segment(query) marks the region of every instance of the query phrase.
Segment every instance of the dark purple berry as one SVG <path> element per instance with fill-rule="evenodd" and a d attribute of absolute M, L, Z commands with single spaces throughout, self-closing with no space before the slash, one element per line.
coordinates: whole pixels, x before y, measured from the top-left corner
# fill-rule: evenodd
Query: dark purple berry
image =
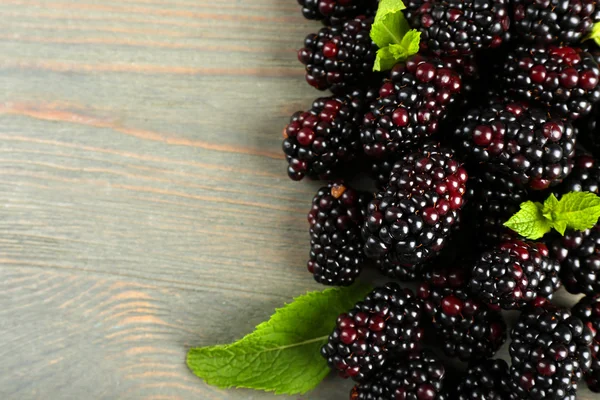
<path fill-rule="evenodd" d="M 312 20 L 322 20 L 328 25 L 340 25 L 348 20 L 360 15 L 373 15 L 377 9 L 378 4 L 378 0 L 297 0 L 302 7 L 302 12 L 305 18 Z"/>
<path fill-rule="evenodd" d="M 504 360 L 498 359 L 488 359 L 471 364 L 468 369 L 465 375 L 461 380 L 457 388 L 456 400 L 507 400 L 507 386 L 509 374 L 509 369 L 508 365 Z"/>
<path fill-rule="evenodd" d="M 574 316 L 581 319 L 586 326 L 592 331 L 593 339 L 590 348 L 592 356 L 592 361 L 590 370 L 585 375 L 589 389 L 594 392 L 600 393 L 600 294 L 596 294 L 582 298 L 577 305 L 575 305 L 572 311 Z"/>

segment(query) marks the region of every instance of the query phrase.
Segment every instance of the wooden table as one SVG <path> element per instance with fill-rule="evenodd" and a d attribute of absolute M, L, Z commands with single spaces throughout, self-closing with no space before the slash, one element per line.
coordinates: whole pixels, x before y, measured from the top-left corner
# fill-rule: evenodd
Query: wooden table
<path fill-rule="evenodd" d="M 306 108 L 318 94 L 305 83 L 295 52 L 306 34 L 317 30 L 320 24 L 304 21 L 295 0 L 6 0 L 0 1 L 0 369 L 0 399 L 275 399 L 273 395 L 243 390 L 221 390 L 209 387 L 190 373 L 184 363 L 187 348 L 235 341 L 269 316 L 274 308 L 308 290 L 321 289 L 304 269 L 308 250 L 305 214 L 319 183 L 293 183 L 287 178 L 280 146 L 282 129 L 292 112 Z M 350 383 L 329 378 L 313 393 L 286 399 L 346 399 Z"/>

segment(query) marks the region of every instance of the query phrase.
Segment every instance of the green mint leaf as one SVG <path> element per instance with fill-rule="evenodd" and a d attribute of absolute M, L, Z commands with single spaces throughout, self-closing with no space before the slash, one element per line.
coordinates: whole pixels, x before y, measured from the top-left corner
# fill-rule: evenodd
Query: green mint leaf
<path fill-rule="evenodd" d="M 333 329 L 338 315 L 349 310 L 371 290 L 367 287 L 354 285 L 348 288 L 336 288 L 318 292 L 311 292 L 296 299 L 275 312 L 269 321 L 259 324 L 253 332 L 233 344 L 190 349 L 187 358 L 187 365 L 194 373 L 209 384 L 222 388 L 236 387 L 272 391 L 278 394 L 303 394 L 316 387 L 330 371 L 326 362 L 320 354 L 320 347 L 326 343 L 329 335 Z"/>
<path fill-rule="evenodd" d="M 600 218 L 600 196 L 589 192 L 571 192 L 564 195 L 557 204 L 552 215 L 553 217 L 552 221 L 555 227 L 560 227 L 563 233 L 566 228 L 582 231 L 592 228 L 597 224 Z"/>
<path fill-rule="evenodd" d="M 594 40 L 600 47 L 600 22 L 594 24 L 592 31 L 584 40 Z"/>
<path fill-rule="evenodd" d="M 401 44 L 404 34 L 410 30 L 409 24 L 401 11 L 406 8 L 401 0 L 381 0 L 379 6 L 376 17 L 371 29 L 370 35 L 372 40 L 380 49 L 392 44 Z"/>
<path fill-rule="evenodd" d="M 545 218 L 549 220 L 554 220 L 553 214 L 555 211 L 557 207 L 559 202 L 555 195 L 553 194 L 552 193 L 544 203 L 542 210 L 542 213 Z"/>
<path fill-rule="evenodd" d="M 398 46 L 400 45 L 392 45 L 379 49 L 377 52 L 376 59 L 374 65 L 374 71 L 383 71 L 390 70 L 396 63 L 396 59 L 392 52 L 392 47 Z"/>
<path fill-rule="evenodd" d="M 397 14 L 406 8 L 402 0 L 380 0 L 377 12 L 375 19 L 375 23 L 387 17 L 391 14 Z"/>
<path fill-rule="evenodd" d="M 521 204 L 520 209 L 511 219 L 504 224 L 507 227 L 518 233 L 521 236 L 534 240 L 538 239 L 542 237 L 551 230 L 552 224 L 549 220 L 545 218 L 542 212 L 544 206 L 541 204 L 528 201 Z"/>
<path fill-rule="evenodd" d="M 402 40 L 401 44 L 406 50 L 407 55 L 406 58 L 418 53 L 420 49 L 420 44 L 421 32 L 415 29 L 410 29 L 405 35 Z"/>

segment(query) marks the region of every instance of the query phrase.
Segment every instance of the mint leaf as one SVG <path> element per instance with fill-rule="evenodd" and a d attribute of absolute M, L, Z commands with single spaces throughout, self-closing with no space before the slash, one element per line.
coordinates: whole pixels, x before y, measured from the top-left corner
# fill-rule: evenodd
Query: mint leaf
<path fill-rule="evenodd" d="M 390 15 L 395 15 L 407 8 L 406 7 L 403 2 L 404 1 L 398 0 L 380 0 L 376 16 L 375 19 L 375 23 L 383 19 L 388 17 Z"/>
<path fill-rule="evenodd" d="M 321 292 L 311 292 L 297 298 L 291 303 L 276 311 L 268 321 L 258 325 L 253 333 L 232 344 L 226 345 L 190 349 L 187 358 L 188 367 L 198 376 L 210 384 L 222 388 L 237 387 L 273 391 L 277 394 L 303 394 L 316 387 L 329 372 L 327 364 L 320 354 L 320 347 L 326 343 L 329 335 L 333 329 L 338 315 L 349 310 L 371 290 L 367 287 L 354 285 L 354 287 L 329 289 Z"/>
<path fill-rule="evenodd" d="M 592 31 L 584 40 L 588 40 L 592 39 L 593 40 L 600 46 L 600 22 L 594 24 Z"/>
<path fill-rule="evenodd" d="M 401 44 L 403 35 L 410 30 L 409 24 L 401 11 L 406 8 L 401 0 L 381 0 L 376 17 L 371 29 L 370 34 L 372 40 L 379 48 L 383 48 L 391 44 Z"/>
<path fill-rule="evenodd" d="M 542 237 L 551 230 L 552 226 L 551 222 L 545 218 L 542 212 L 544 206 L 541 204 L 528 201 L 521 204 L 520 209 L 511 219 L 504 224 L 504 226 L 508 227 L 522 236 L 534 240 Z"/>
<path fill-rule="evenodd" d="M 402 47 L 406 50 L 407 54 L 407 58 L 412 55 L 417 54 L 420 49 L 420 44 L 421 32 L 415 29 L 412 29 L 407 32 L 403 38 L 401 43 Z"/>
<path fill-rule="evenodd" d="M 396 63 L 396 58 L 392 52 L 392 48 L 396 46 L 402 47 L 399 45 L 392 45 L 379 49 L 377 52 L 376 59 L 374 65 L 374 71 L 381 71 L 390 70 Z"/>
<path fill-rule="evenodd" d="M 589 192 L 572 192 L 563 196 L 555 207 L 552 215 L 555 228 L 558 224 L 564 234 L 565 226 L 571 229 L 582 231 L 590 229 L 596 225 L 600 218 L 600 196 Z"/>

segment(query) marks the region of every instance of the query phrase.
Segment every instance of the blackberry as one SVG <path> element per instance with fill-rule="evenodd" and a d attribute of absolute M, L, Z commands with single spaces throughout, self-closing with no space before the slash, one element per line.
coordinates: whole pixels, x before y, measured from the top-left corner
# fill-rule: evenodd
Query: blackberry
<path fill-rule="evenodd" d="M 498 306 L 504 309 L 520 309 L 533 302 L 539 297 L 548 299 L 552 298 L 554 292 L 559 288 L 560 284 L 558 277 L 560 266 L 557 261 L 549 257 L 549 251 L 546 245 L 540 242 L 527 242 L 516 239 L 512 239 L 490 250 L 484 252 L 476 262 L 472 270 L 472 276 L 469 284 L 471 291 L 485 302 Z"/>
<path fill-rule="evenodd" d="M 430 259 L 442 250 L 447 241 L 452 229 L 458 225 L 468 178 L 467 173 L 455 156 L 453 151 L 433 143 L 427 143 L 418 151 L 406 156 L 403 160 L 395 164 L 386 190 L 378 192 L 375 199 L 368 205 L 367 216 L 361 232 L 365 241 L 365 253 L 369 258 L 380 259 L 386 254 L 398 263 L 405 265 L 419 265 Z"/>
<path fill-rule="evenodd" d="M 311 20 L 323 20 L 328 25 L 339 25 L 347 21 L 360 15 L 374 15 L 377 9 L 378 4 L 378 0 L 297 0 L 302 7 L 302 12 L 305 18 Z"/>
<path fill-rule="evenodd" d="M 394 254 L 386 254 L 380 259 L 376 260 L 376 264 L 380 272 L 385 276 L 407 282 L 417 280 L 421 275 L 421 270 L 420 266 L 402 263 L 395 259 Z"/>
<path fill-rule="evenodd" d="M 429 317 L 446 354 L 451 357 L 457 357 L 464 361 L 492 357 L 506 340 L 506 325 L 499 311 L 494 310 L 471 295 L 466 290 L 466 278 L 463 269 L 455 268 L 438 268 L 425 274 L 425 282 L 419 286 L 417 294 L 422 301 L 422 309 Z"/>
<path fill-rule="evenodd" d="M 340 183 L 333 183 L 320 189 L 314 198 L 312 208 L 308 215 L 310 227 L 311 244 L 310 259 L 308 263 L 308 270 L 313 274 L 316 281 L 323 284 L 345 286 L 352 284 L 361 271 L 363 259 L 362 244 L 360 231 L 369 197 L 369 193 L 359 192 Z"/>
<path fill-rule="evenodd" d="M 591 32 L 593 26 L 597 4 L 596 0 L 512 0 L 513 6 L 513 16 L 512 20 L 515 31 L 521 40 L 544 44 L 563 44 L 578 43 Z"/>
<path fill-rule="evenodd" d="M 573 171 L 565 181 L 557 189 L 555 195 L 560 198 L 564 194 L 571 192 L 592 192 L 600 195 L 600 163 L 591 156 L 584 153 L 578 153 L 574 165 Z"/>
<path fill-rule="evenodd" d="M 294 180 L 300 180 L 307 176 L 314 179 L 328 180 L 337 177 L 341 169 L 346 167 L 360 152 L 359 134 L 358 127 L 363 116 L 365 105 L 370 93 L 357 90 L 345 96 L 336 96 L 319 98 L 314 101 L 310 110 L 293 114 L 288 125 L 284 129 L 284 138 L 282 146 L 288 165 L 288 176 Z"/>
<path fill-rule="evenodd" d="M 592 55 L 577 48 L 570 47 L 538 46 L 519 45 L 510 53 L 498 80 L 502 82 L 509 92 L 524 99 L 538 102 L 549 109 L 556 116 L 567 117 L 574 120 L 590 113 L 594 104 L 600 100 L 600 68 Z"/>
<path fill-rule="evenodd" d="M 465 376 L 461 379 L 457 389 L 456 400 L 503 400 L 507 399 L 507 390 L 506 386 L 508 382 L 509 372 L 508 364 L 504 360 L 498 359 L 487 359 L 469 366 Z"/>
<path fill-rule="evenodd" d="M 581 319 L 586 326 L 592 331 L 593 337 L 592 343 L 590 347 L 592 358 L 591 368 L 585 375 L 589 389 L 594 392 L 600 392 L 600 294 L 584 297 L 576 304 L 572 310 L 574 316 Z"/>
<path fill-rule="evenodd" d="M 597 157 L 600 157 L 600 105 L 597 105 L 590 115 L 586 118 L 582 120 L 579 126 L 581 141 L 584 146 Z"/>
<path fill-rule="evenodd" d="M 351 390 L 350 400 L 416 399 L 423 400 L 442 400 L 447 399 L 443 392 L 444 381 L 446 374 L 444 364 L 431 352 L 426 350 L 419 353 L 412 353 L 397 360 L 384 370 L 378 373 L 371 381 L 357 385 Z"/>
<path fill-rule="evenodd" d="M 509 40 L 510 19 L 508 9 L 508 0 L 436 0 L 430 1 L 412 0 L 407 2 L 407 9 L 405 13 L 411 27 L 421 32 L 421 51 L 426 53 L 451 55 L 472 54 L 478 50 L 498 47 Z"/>
<path fill-rule="evenodd" d="M 577 130 L 570 122 L 550 117 L 545 109 L 529 107 L 528 103 L 502 100 L 470 110 L 454 133 L 458 144 L 472 162 L 478 163 L 489 172 L 501 174 L 522 185 L 538 191 L 558 184 L 571 172 L 576 142 Z"/>
<path fill-rule="evenodd" d="M 350 312 L 339 316 L 334 331 L 329 337 L 328 343 L 322 347 L 321 353 L 331 368 L 339 372 L 342 377 L 349 377 L 358 382 L 363 382 L 372 377 L 386 366 L 389 359 L 403 352 L 414 350 L 420 341 L 422 334 L 420 325 L 421 309 L 412 292 L 394 283 L 389 283 L 382 287 L 375 289 L 362 301 L 356 304 Z"/>
<path fill-rule="evenodd" d="M 446 117 L 449 107 L 457 100 L 462 88 L 462 80 L 458 72 L 448 68 L 442 60 L 415 55 L 405 63 L 397 64 L 390 73 L 390 78 L 379 89 L 379 98 L 371 102 L 368 111 L 365 115 L 361 132 L 361 141 L 366 154 L 377 159 L 383 159 L 414 148 L 421 144 L 438 130 L 440 122 Z"/>
<path fill-rule="evenodd" d="M 547 304 L 542 306 L 532 308 L 522 313 L 516 325 L 511 333 L 512 342 L 509 350 L 512 363 L 510 371 L 509 388 L 511 392 L 509 399 L 514 400 L 536 399 L 560 400 L 564 399 L 575 400 L 577 386 L 577 382 L 591 366 L 592 356 L 589 346 L 592 339 L 592 334 L 589 328 L 585 326 L 581 319 L 571 315 L 568 310 L 556 308 Z"/>
<path fill-rule="evenodd" d="M 364 85 L 365 81 L 374 80 L 373 68 L 377 50 L 377 46 L 371 41 L 370 32 L 373 19 L 360 16 L 339 26 L 324 27 L 316 34 L 311 34 L 306 37 L 303 48 L 298 51 L 298 60 L 306 66 L 306 79 L 309 84 L 319 90 L 329 89 L 334 93 L 343 93 L 356 86 Z"/>

